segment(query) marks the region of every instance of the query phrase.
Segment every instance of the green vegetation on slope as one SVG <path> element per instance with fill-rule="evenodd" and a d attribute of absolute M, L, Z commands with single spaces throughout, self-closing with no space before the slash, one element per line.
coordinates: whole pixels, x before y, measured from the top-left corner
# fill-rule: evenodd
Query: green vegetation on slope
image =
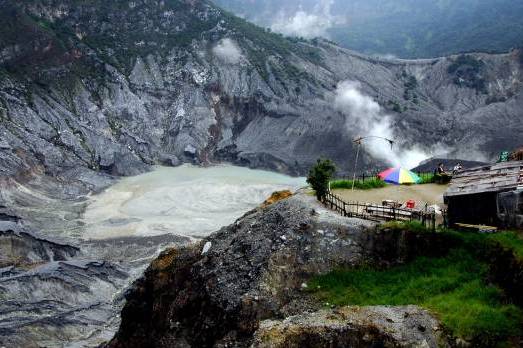
<path fill-rule="evenodd" d="M 390 221 L 380 225 L 380 230 L 399 231 L 407 231 L 415 233 L 433 233 L 433 231 L 426 228 L 421 222 L 417 221 L 407 221 L 403 222 L 397 221 Z"/>
<path fill-rule="evenodd" d="M 356 269 L 340 269 L 311 280 L 309 288 L 321 301 L 336 305 L 399 305 L 416 304 L 428 309 L 435 314 L 452 334 L 472 341 L 475 345 L 494 346 L 512 336 L 522 335 L 523 310 L 509 302 L 504 293 L 498 286 L 488 283 L 490 262 L 498 262 L 493 256 L 499 246 L 513 253 L 517 259 L 523 260 L 523 240 L 520 233 L 511 231 L 504 231 L 492 234 L 483 234 L 442 229 L 439 233 L 448 240 L 450 249 L 447 254 L 439 257 L 419 257 L 407 264 L 386 269 L 375 269 L 367 267 Z M 389 222 L 379 227 L 387 232 L 404 231 L 417 234 L 430 233 L 425 227 L 416 222 Z"/>
<path fill-rule="evenodd" d="M 523 232 L 511 231 L 499 231 L 495 233 L 478 233 L 466 231 L 461 231 L 450 229 L 440 229 L 438 232 L 455 241 L 479 258 L 483 257 L 488 254 L 488 248 L 491 248 L 494 244 L 511 251 L 519 260 L 523 261 Z M 397 231 L 407 231 L 415 233 L 433 233 L 421 224 L 415 221 L 409 222 L 400 222 L 393 221 L 382 224 L 379 228 Z"/>
<path fill-rule="evenodd" d="M 42 68 L 53 67 L 71 70 L 81 77 L 97 77 L 105 62 L 110 64 L 126 75 L 130 74 L 138 57 L 145 59 L 150 53 L 164 60 L 176 50 L 176 63 L 181 66 L 191 57 L 194 42 L 207 43 L 209 49 L 224 37 L 234 38 L 262 78 L 269 83 L 271 74 L 285 87 L 287 80 L 317 82 L 312 75 L 295 63 L 296 56 L 320 65 L 322 61 L 318 48 L 308 41 L 284 37 L 280 34 L 270 32 L 205 2 L 188 2 L 180 0 L 170 0 L 159 6 L 153 6 L 145 2 L 75 0 L 72 4 L 64 0 L 49 1 L 45 0 L 33 0 L 25 2 L 8 1 L 0 6 L 0 19 L 11 25 L 0 29 L 0 50 L 10 45 L 33 41 L 38 44 L 21 45 L 23 49 L 13 61 L 12 72 L 36 74 L 36 65 Z M 67 14 L 51 20 L 31 8 L 64 8 Z M 39 41 L 51 42 L 52 51 L 46 52 L 33 51 L 33 46 L 44 48 Z M 21 66 L 28 68 L 22 71 Z"/>
<path fill-rule="evenodd" d="M 448 68 L 448 73 L 454 76 L 453 82 L 459 86 L 463 86 L 475 89 L 477 92 L 486 93 L 486 82 L 483 76 L 484 63 L 470 55 L 460 55 Z"/>
<path fill-rule="evenodd" d="M 264 80 L 268 82 L 271 71 L 277 76 L 285 76 L 286 79 L 295 80 L 307 80 L 314 81 L 314 78 L 307 72 L 295 66 L 292 62 L 291 56 L 295 55 L 316 64 L 321 65 L 322 60 L 318 49 L 307 43 L 307 41 L 294 38 L 286 38 L 282 35 L 277 33 L 273 33 L 249 22 L 226 11 L 222 10 L 222 15 L 228 26 L 236 35 L 236 39 L 247 53 L 250 61 Z M 277 55 L 281 59 L 280 64 L 276 64 L 270 61 L 269 57 Z"/>
<path fill-rule="evenodd" d="M 366 268 L 347 270 L 338 270 L 316 278 L 310 283 L 310 287 L 321 300 L 336 305 L 402 305 L 415 304 L 431 310 L 454 335 L 468 339 L 473 339 L 488 345 L 504 338 L 521 334 L 522 310 L 514 305 L 505 303 L 502 292 L 498 287 L 486 284 L 484 280 L 488 267 L 485 263 L 480 262 L 464 249 L 453 249 L 447 256 L 439 258 L 420 257 L 411 263 L 386 270 L 378 270 Z"/>
<path fill-rule="evenodd" d="M 504 231 L 486 235 L 484 238 L 491 241 L 495 241 L 505 248 L 512 250 L 519 259 L 523 260 L 523 240 L 520 233 L 513 231 Z"/>

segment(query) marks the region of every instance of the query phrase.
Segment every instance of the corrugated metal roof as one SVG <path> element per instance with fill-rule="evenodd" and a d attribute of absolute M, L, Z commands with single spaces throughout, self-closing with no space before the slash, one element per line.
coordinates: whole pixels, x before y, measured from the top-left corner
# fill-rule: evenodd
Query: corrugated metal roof
<path fill-rule="evenodd" d="M 496 192 L 512 190 L 517 188 L 523 184 L 523 161 L 513 161 L 509 162 L 505 162 L 492 165 L 479 167 L 468 169 L 458 174 L 453 177 L 449 187 L 445 194 L 446 197 L 489 192 Z"/>

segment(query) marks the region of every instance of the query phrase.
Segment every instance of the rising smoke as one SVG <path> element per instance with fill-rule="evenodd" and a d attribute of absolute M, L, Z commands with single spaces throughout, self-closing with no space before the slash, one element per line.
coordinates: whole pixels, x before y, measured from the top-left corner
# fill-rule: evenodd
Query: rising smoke
<path fill-rule="evenodd" d="M 282 10 L 276 17 L 271 26 L 271 30 L 290 36 L 294 36 L 307 38 L 324 37 L 328 37 L 328 30 L 337 24 L 339 24 L 343 21 L 338 17 L 332 15 L 331 10 L 334 0 L 322 0 L 316 5 L 311 13 L 307 12 L 301 8 L 293 14 L 289 15 Z"/>
<path fill-rule="evenodd" d="M 242 58 L 242 54 L 240 49 L 236 43 L 232 39 L 226 38 L 219 41 L 217 45 L 213 49 L 213 53 L 220 59 L 226 63 L 231 64 L 238 64 Z"/>
<path fill-rule="evenodd" d="M 364 150 L 369 152 L 374 158 L 383 160 L 393 166 L 401 166 L 407 168 L 412 168 L 418 165 L 422 161 L 430 157 L 431 151 L 416 145 L 410 146 L 394 135 L 393 118 L 382 111 L 378 103 L 370 97 L 363 94 L 359 83 L 351 81 L 343 81 L 337 86 L 335 100 L 335 106 L 347 116 L 347 126 L 350 131 L 355 131 L 362 136 L 376 136 L 391 139 L 395 141 L 393 149 L 386 140 L 371 138 L 365 141 L 363 145 Z"/>

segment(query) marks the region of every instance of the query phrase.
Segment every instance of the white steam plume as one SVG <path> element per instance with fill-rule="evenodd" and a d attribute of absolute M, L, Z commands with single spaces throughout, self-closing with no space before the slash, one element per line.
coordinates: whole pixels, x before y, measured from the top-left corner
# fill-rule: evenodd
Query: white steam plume
<path fill-rule="evenodd" d="M 242 58 L 242 54 L 241 50 L 235 42 L 228 38 L 226 38 L 219 41 L 217 45 L 212 50 L 215 56 L 216 56 L 220 59 L 226 63 L 231 64 L 238 64 Z"/>
<path fill-rule="evenodd" d="M 392 124 L 392 117 L 382 112 L 380 106 L 370 97 L 363 94 L 360 90 L 360 83 L 351 81 L 344 81 L 339 84 L 336 91 L 335 102 L 336 107 L 347 115 L 347 127 L 358 132 L 362 136 L 376 136 L 396 140 L 392 149 L 390 145 L 387 141 L 380 139 L 369 139 L 363 143 L 363 148 L 366 150 L 375 158 L 383 160 L 393 166 L 401 166 L 409 169 L 415 167 L 422 161 L 430 157 L 429 153 L 416 146 L 406 147 L 404 143 L 398 140 L 394 135 Z"/>
<path fill-rule="evenodd" d="M 315 6 L 312 13 L 309 13 L 300 8 L 298 11 L 290 15 L 286 14 L 285 12 L 281 11 L 271 26 L 271 30 L 290 36 L 294 36 L 307 38 L 322 37 L 328 37 L 328 30 L 335 25 L 341 23 L 341 19 L 332 15 L 331 12 L 331 7 L 334 1 L 332 0 L 322 0 L 319 4 Z"/>

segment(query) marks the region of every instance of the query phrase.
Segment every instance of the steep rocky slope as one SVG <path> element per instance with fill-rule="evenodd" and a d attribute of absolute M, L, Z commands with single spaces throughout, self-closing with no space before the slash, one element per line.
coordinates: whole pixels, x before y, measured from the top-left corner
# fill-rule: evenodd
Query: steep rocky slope
<path fill-rule="evenodd" d="M 518 52 L 497 55 L 475 54 L 470 56 L 475 63 L 457 62 L 457 57 L 415 61 L 378 60 L 359 55 L 325 42 L 288 40 L 251 25 L 202 0 L 142 0 L 132 1 L 34 0 L 21 2 L 5 0 L 0 3 L 1 28 L 0 36 L 0 174 L 11 175 L 30 163 L 43 164 L 46 172 L 56 174 L 66 169 L 80 166 L 107 173 L 129 175 L 145 170 L 147 164 L 164 163 L 226 161 L 292 173 L 303 173 L 318 156 L 331 156 L 345 171 L 353 157 L 352 138 L 360 132 L 358 125 L 361 116 L 335 107 L 334 99 L 338 82 L 345 80 L 358 81 L 362 92 L 375 100 L 393 116 L 393 127 L 400 146 L 441 144 L 462 155 L 477 151 L 490 155 L 506 147 L 514 147 L 519 140 L 523 125 L 520 57 Z"/>
<path fill-rule="evenodd" d="M 313 275 L 330 271 L 337 267 L 365 265 L 391 265 L 406 261 L 421 253 L 431 254 L 446 244 L 435 234 L 427 234 L 426 239 L 405 233 L 389 231 L 380 232 L 372 222 L 342 217 L 324 208 L 311 196 L 303 192 L 273 205 L 251 211 L 231 225 L 222 229 L 194 246 L 167 250 L 154 261 L 142 277 L 127 294 L 120 330 L 107 347 L 250 347 L 319 347 L 329 341 L 331 347 L 358 346 L 417 346 L 432 347 L 445 346 L 445 335 L 437 320 L 425 311 L 416 307 L 378 307 L 343 309 L 334 312 L 318 311 L 321 305 L 304 292 L 309 278 Z"/>
<path fill-rule="evenodd" d="M 481 325 L 488 321 L 504 322 L 488 312 L 475 312 L 475 305 L 495 308 L 494 297 L 482 304 L 476 302 L 471 306 L 460 293 L 456 303 L 451 298 L 442 306 L 474 313 L 469 319 L 459 317 L 449 320 L 442 307 L 434 307 L 430 299 L 417 302 L 417 294 L 425 291 L 437 297 L 456 291 L 448 277 L 439 278 L 426 267 L 457 248 L 485 266 L 485 272 L 479 281 L 483 284 L 474 291 L 483 292 L 494 285 L 500 289 L 500 303 L 522 305 L 523 263 L 517 251 L 499 238 L 451 231 L 434 233 L 398 224 L 383 226 L 365 220 L 343 217 L 323 206 L 305 191 L 299 191 L 291 197 L 252 210 L 232 224 L 207 237 L 198 244 L 165 250 L 126 293 L 126 303 L 121 313 L 122 321 L 118 332 L 108 344 L 107 348 L 134 347 L 301 347 L 489 347 L 507 340 L 507 335 Z M 386 289 L 398 294 L 404 286 L 410 295 L 403 300 L 386 297 L 368 301 L 372 304 L 398 303 L 402 306 L 343 306 L 354 302 L 335 302 L 347 292 L 357 292 L 357 285 L 345 281 L 352 276 L 342 271 L 327 283 L 316 283 L 316 276 L 336 270 L 364 267 L 371 274 L 373 269 L 379 269 L 386 282 L 396 282 L 382 270 L 407 266 L 421 259 L 427 262 L 419 271 L 424 284 L 415 283 L 415 271 L 406 272 L 397 279 L 402 285 L 392 285 Z M 466 325 L 469 320 L 482 329 L 473 334 L 456 332 L 456 326 Z M 507 346 L 520 347 L 521 337 L 510 337 Z M 331 297 L 314 296 L 328 288 L 337 295 Z M 521 316 L 514 313 L 515 327 L 521 324 Z M 427 311 L 410 303 L 422 303 L 432 310 Z M 379 285 L 365 290 L 379 293 Z M 429 288 L 440 288 L 436 294 Z M 456 267 L 449 273 L 460 272 Z M 357 280 L 365 283 L 365 276 Z M 463 277 L 457 283 L 466 282 Z"/>

